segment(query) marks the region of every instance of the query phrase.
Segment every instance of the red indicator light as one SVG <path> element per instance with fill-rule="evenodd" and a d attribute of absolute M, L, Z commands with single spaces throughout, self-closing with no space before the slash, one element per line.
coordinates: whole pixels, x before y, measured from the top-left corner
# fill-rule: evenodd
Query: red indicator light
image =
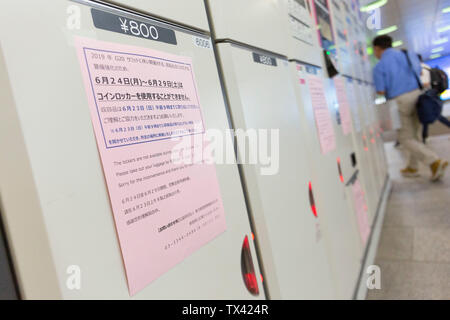
<path fill-rule="evenodd" d="M 309 199 L 312 212 L 317 219 L 318 216 L 316 207 L 313 193 L 312 189 L 312 185 L 310 181 L 309 184 Z"/>
<path fill-rule="evenodd" d="M 249 237 L 245 236 L 242 247 L 241 254 L 241 270 L 245 286 L 251 294 L 255 295 L 259 295 L 259 290 L 257 280 L 255 273 L 254 268 L 252 257 L 249 244 L 248 238 Z"/>
<path fill-rule="evenodd" d="M 315 205 L 311 205 L 311 209 L 315 217 L 317 217 L 317 210 Z"/>
<path fill-rule="evenodd" d="M 263 278 L 262 274 L 260 274 L 261 282 L 263 282 Z"/>
<path fill-rule="evenodd" d="M 344 179 L 341 166 L 341 162 L 340 158 L 337 158 L 338 171 L 340 180 L 343 184 L 344 183 Z"/>
<path fill-rule="evenodd" d="M 253 242 L 255 238 L 255 237 L 253 233 L 251 235 L 252 237 Z"/>

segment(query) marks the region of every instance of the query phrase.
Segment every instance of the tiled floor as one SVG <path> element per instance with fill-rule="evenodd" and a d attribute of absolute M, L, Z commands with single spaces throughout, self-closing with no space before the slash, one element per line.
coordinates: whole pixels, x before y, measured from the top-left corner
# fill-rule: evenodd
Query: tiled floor
<path fill-rule="evenodd" d="M 450 299 L 450 169 L 442 181 L 434 184 L 429 181 L 430 170 L 425 167 L 421 168 L 421 178 L 407 179 L 400 176 L 399 171 L 404 165 L 406 156 L 402 149 L 395 149 L 392 143 L 387 143 L 386 148 L 393 188 L 388 203 L 375 264 L 381 267 L 381 290 L 369 290 L 367 299 Z M 432 138 L 428 143 L 443 158 L 450 159 L 450 135 Z"/>

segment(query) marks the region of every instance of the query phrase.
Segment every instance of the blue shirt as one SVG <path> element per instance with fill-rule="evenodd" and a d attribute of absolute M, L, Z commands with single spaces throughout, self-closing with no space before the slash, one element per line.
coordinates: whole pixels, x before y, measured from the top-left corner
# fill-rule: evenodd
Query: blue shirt
<path fill-rule="evenodd" d="M 377 92 L 385 92 L 386 99 L 392 99 L 403 94 L 413 91 L 419 88 L 419 86 L 412 70 L 408 63 L 406 56 L 402 51 L 391 48 L 384 51 L 380 60 L 375 67 L 373 72 L 374 82 Z M 408 53 L 409 57 L 415 73 L 416 73 L 420 79 L 421 70 L 421 65 L 417 55 Z"/>

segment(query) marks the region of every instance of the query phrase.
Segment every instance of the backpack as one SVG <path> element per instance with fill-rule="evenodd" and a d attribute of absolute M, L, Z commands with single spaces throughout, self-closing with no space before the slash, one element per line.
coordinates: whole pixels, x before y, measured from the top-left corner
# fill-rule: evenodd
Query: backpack
<path fill-rule="evenodd" d="M 435 68 L 427 69 L 430 71 L 431 85 L 432 89 L 436 90 L 438 94 L 442 94 L 443 92 L 449 88 L 449 80 L 447 74 L 441 69 L 437 67 Z"/>
<path fill-rule="evenodd" d="M 417 110 L 419 119 L 422 124 L 430 124 L 436 121 L 441 114 L 443 107 L 443 103 L 439 97 L 439 93 L 435 89 L 431 89 L 420 95 L 417 105 Z"/>
<path fill-rule="evenodd" d="M 436 121 L 441 115 L 443 108 L 443 102 L 439 96 L 441 92 L 438 90 L 433 88 L 428 90 L 420 95 L 417 104 L 417 111 L 418 117 L 420 121 L 423 125 L 423 130 L 422 134 L 424 141 L 428 134 L 428 125 Z M 408 62 L 410 69 L 414 75 L 420 90 L 424 90 L 422 84 L 419 78 L 416 73 L 415 73 L 408 55 L 407 51 L 405 49 L 404 53 Z M 448 77 L 442 70 L 435 68 L 444 74 L 446 79 Z M 449 81 L 445 82 L 447 89 L 448 87 L 448 82 Z M 441 87 L 444 87 L 443 82 Z"/>

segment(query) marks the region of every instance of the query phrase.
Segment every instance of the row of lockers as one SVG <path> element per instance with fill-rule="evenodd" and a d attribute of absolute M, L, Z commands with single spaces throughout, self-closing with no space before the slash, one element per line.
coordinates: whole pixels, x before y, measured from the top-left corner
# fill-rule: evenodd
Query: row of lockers
<path fill-rule="evenodd" d="M 0 13 L 1 54 L 0 59 L 1 106 L 0 146 L 6 155 L 0 158 L 0 207 L 13 270 L 22 298 L 103 299 L 351 299 L 354 295 L 372 227 L 387 178 L 386 161 L 374 104 L 369 62 L 365 51 L 366 34 L 356 1 L 296 0 L 201 0 L 43 1 L 2 2 Z M 279 147 L 269 157 L 278 162 L 275 174 L 262 174 L 268 164 L 217 164 L 207 169 L 187 169 L 188 178 L 175 182 L 181 184 L 170 205 L 145 204 L 157 209 L 150 214 L 137 216 L 141 207 L 126 211 L 136 198 L 122 196 L 138 189 L 121 183 L 144 153 L 168 151 L 172 143 L 152 136 L 154 128 L 148 129 L 148 136 L 126 136 L 119 121 L 127 121 L 150 116 L 170 106 L 156 95 L 145 95 L 146 87 L 163 92 L 172 109 L 184 109 L 172 115 L 201 119 L 204 130 L 255 129 L 278 130 Z M 199 208 L 218 194 L 220 199 L 214 202 L 215 220 L 191 230 L 196 221 L 173 220 L 193 208 Z M 147 180 L 142 188 L 154 188 L 180 177 L 175 174 Z M 331 79 L 325 66 L 328 57 L 340 73 Z M 237 160 L 246 155 L 245 145 L 237 141 Z M 142 108 L 130 106 L 132 99 L 148 102 Z M 120 163 L 124 171 L 110 171 Z M 161 221 L 168 224 L 155 232 Z M 178 236 L 169 244 L 168 236 Z M 115 111 L 117 116 L 102 116 Z"/>

